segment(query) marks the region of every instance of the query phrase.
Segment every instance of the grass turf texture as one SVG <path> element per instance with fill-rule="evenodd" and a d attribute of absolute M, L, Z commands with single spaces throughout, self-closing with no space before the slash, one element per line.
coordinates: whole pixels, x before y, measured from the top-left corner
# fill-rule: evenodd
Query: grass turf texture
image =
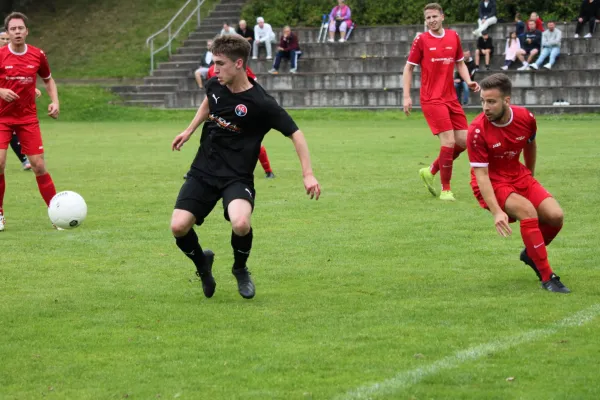
<path fill-rule="evenodd" d="M 253 220 L 256 238 L 249 263 L 257 288 L 257 297 L 249 302 L 239 297 L 231 271 L 230 226 L 223 220 L 221 204 L 197 231 L 203 246 L 215 250 L 216 296 L 205 299 L 191 263 L 177 250 L 169 231 L 169 217 L 184 174 L 196 151 L 199 135 L 195 135 L 180 154 L 170 152 L 170 141 L 190 120 L 194 112 L 162 113 L 169 121 L 153 121 L 148 111 L 131 109 L 107 115 L 120 119 L 132 119 L 137 111 L 141 122 L 94 122 L 110 105 L 79 117 L 93 122 L 67 122 L 69 94 L 65 94 L 62 121 L 43 123 L 48 165 L 59 190 L 75 190 L 88 201 L 88 218 L 80 229 L 62 232 L 52 230 L 32 175 L 21 171 L 15 157 L 9 153 L 5 205 L 8 230 L 0 235 L 3 247 L 0 269 L 0 399 L 58 398 L 96 399 L 100 398 L 317 399 L 342 397 L 355 388 L 385 380 L 472 347 L 536 329 L 544 329 L 574 313 L 599 303 L 597 238 L 598 214 L 598 146 L 594 131 L 599 117 L 538 118 L 538 177 L 566 209 L 566 226 L 549 249 L 551 263 L 574 293 L 566 296 L 542 292 L 533 273 L 517 259 L 522 246 L 518 231 L 506 240 L 496 235 L 491 215 L 479 208 L 468 186 L 468 164 L 464 154 L 457 162 L 452 186 L 458 201 L 449 205 L 431 197 L 418 179 L 418 169 L 432 161 L 439 148 L 419 114 L 407 119 L 399 113 L 311 111 L 293 113 L 308 138 L 316 174 L 323 186 L 323 199 L 313 203 L 304 196 L 299 165 L 291 143 L 276 132 L 269 133 L 265 142 L 277 179 L 265 180 L 259 165 L 256 173 L 257 205 Z M 554 334 L 435 373 L 406 388 L 372 398 L 598 398 L 599 318 L 584 326 L 558 329 Z"/>
<path fill-rule="evenodd" d="M 47 6 L 40 5 L 26 11 L 30 21 L 30 34 L 28 42 L 45 50 L 48 56 L 53 75 L 59 82 L 63 78 L 127 78 L 144 77 L 149 73 L 150 65 L 149 49 L 146 45 L 146 39 L 151 35 L 166 25 L 185 2 L 184 0 L 129 0 L 125 1 L 113 0 L 96 1 L 92 0 L 55 0 L 56 12 L 50 12 Z M 173 43 L 173 53 L 195 28 L 196 17 L 193 17 Z M 201 8 L 202 18 L 206 17 L 216 4 L 216 0 L 206 0 Z M 174 30 L 178 28 L 195 6 L 195 2 L 175 21 Z M 160 35 L 155 43 L 157 48 L 166 43 L 168 37 L 165 33 Z M 166 61 L 169 53 L 165 50 L 156 56 L 156 61 Z"/>

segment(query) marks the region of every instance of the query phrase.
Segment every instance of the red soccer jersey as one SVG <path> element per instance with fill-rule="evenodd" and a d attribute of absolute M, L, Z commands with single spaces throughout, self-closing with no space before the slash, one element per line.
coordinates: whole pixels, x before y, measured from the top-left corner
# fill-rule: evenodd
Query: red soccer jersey
<path fill-rule="evenodd" d="M 488 120 L 483 113 L 476 117 L 471 124 L 468 131 L 467 142 L 468 152 L 471 168 L 488 167 L 489 176 L 492 183 L 510 183 L 532 173 L 529 169 L 520 162 L 520 155 L 525 146 L 535 139 L 537 128 L 536 121 L 532 113 L 524 107 L 510 106 L 511 112 L 511 118 L 506 125 L 498 125 Z M 476 183 L 475 177 L 472 170 L 472 183 Z"/>
<path fill-rule="evenodd" d="M 442 103 L 457 100 L 456 91 L 454 84 L 454 75 L 455 63 L 464 60 L 463 51 L 460 39 L 458 35 L 455 31 L 448 29 L 444 29 L 441 36 L 436 36 L 429 31 L 421 34 L 414 39 L 408 58 L 408 63 L 421 66 L 421 84 L 420 95 L 421 103 Z"/>
<path fill-rule="evenodd" d="M 11 103 L 0 99 L 0 123 L 19 124 L 26 124 L 37 121 L 36 102 L 35 93 L 37 74 L 43 79 L 50 79 L 51 73 L 45 52 L 31 45 L 25 45 L 25 49 L 23 53 L 15 53 L 8 44 L 0 49 L 0 87 L 6 89 L 10 89 L 20 97 Z"/>
<path fill-rule="evenodd" d="M 256 76 L 250 68 L 250 67 L 247 66 L 246 68 L 246 72 L 248 77 L 254 80 L 256 80 Z M 214 64 L 210 66 L 208 71 L 207 74 L 207 79 L 209 79 L 215 76 L 214 69 Z"/>

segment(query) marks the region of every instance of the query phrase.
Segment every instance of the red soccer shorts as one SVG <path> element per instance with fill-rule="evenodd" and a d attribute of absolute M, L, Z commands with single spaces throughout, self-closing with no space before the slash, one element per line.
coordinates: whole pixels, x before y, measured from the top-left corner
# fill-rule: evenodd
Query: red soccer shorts
<path fill-rule="evenodd" d="M 38 121 L 33 123 L 23 124 L 12 124 L 0 123 L 0 149 L 5 150 L 7 149 L 14 132 L 17 136 L 22 147 L 22 151 L 24 155 L 36 155 L 44 153 L 41 133 Z"/>
<path fill-rule="evenodd" d="M 464 111 L 456 98 L 455 100 L 443 103 L 427 104 L 421 104 L 421 108 L 433 135 L 437 135 L 442 132 L 455 130 L 468 130 L 468 124 Z"/>
<path fill-rule="evenodd" d="M 510 194 L 516 193 L 528 199 L 536 209 L 537 209 L 544 199 L 552 197 L 552 196 L 535 178 L 530 175 L 526 175 L 511 183 L 494 183 L 492 184 L 496 198 L 502 210 L 505 210 L 505 203 Z M 475 196 L 479 202 L 482 208 L 489 209 L 483 198 L 475 181 L 472 181 L 471 185 Z"/>

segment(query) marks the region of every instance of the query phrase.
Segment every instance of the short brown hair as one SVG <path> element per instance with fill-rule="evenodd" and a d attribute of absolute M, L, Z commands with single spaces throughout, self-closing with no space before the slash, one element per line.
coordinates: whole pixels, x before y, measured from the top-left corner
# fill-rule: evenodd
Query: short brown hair
<path fill-rule="evenodd" d="M 236 60 L 241 58 L 243 61 L 243 66 L 245 67 L 250 55 L 251 47 L 248 41 L 240 35 L 219 35 L 214 40 L 210 50 L 214 55 L 222 55 L 235 62 Z"/>
<path fill-rule="evenodd" d="M 13 12 L 6 16 L 6 17 L 4 21 L 4 27 L 7 31 L 8 30 L 8 26 L 10 21 L 14 19 L 22 19 L 26 28 L 28 25 L 28 19 L 23 13 L 17 12 Z"/>
<path fill-rule="evenodd" d="M 436 3 L 429 3 L 424 7 L 423 12 L 427 11 L 428 10 L 436 10 L 440 12 L 440 14 L 443 14 L 443 10 L 440 4 Z"/>
<path fill-rule="evenodd" d="M 512 88 L 512 84 L 508 76 L 502 73 L 496 73 L 487 77 L 480 82 L 480 86 L 481 90 L 486 90 L 497 89 L 501 92 L 503 96 L 511 96 Z"/>

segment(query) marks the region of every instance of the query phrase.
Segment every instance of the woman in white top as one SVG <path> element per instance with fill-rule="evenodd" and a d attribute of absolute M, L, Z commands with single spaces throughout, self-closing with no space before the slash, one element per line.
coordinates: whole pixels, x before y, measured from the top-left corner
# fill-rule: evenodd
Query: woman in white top
<path fill-rule="evenodd" d="M 505 53 L 505 63 L 503 67 L 500 68 L 503 70 L 507 70 L 510 66 L 515 60 L 517 55 L 518 50 L 522 47 L 520 45 L 520 41 L 517 36 L 516 32 L 511 32 L 509 37 L 506 42 Z"/>
<path fill-rule="evenodd" d="M 237 34 L 237 33 L 234 27 L 229 25 L 229 23 L 224 21 L 223 28 L 220 33 L 220 35 Z"/>

